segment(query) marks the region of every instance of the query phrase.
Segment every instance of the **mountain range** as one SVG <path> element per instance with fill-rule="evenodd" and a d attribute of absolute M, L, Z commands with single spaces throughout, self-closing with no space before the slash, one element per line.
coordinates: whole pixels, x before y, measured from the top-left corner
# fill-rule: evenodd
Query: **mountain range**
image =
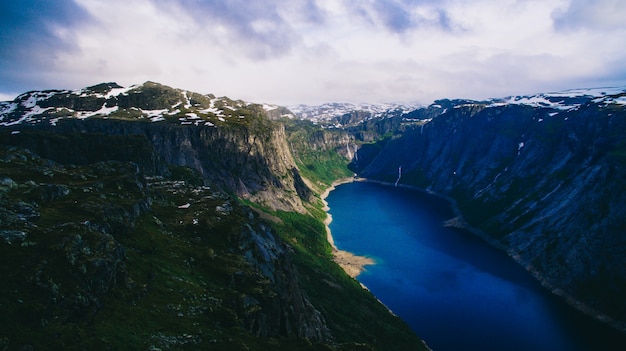
<path fill-rule="evenodd" d="M 424 343 L 333 262 L 333 250 L 326 240 L 321 194 L 333 181 L 356 174 L 369 180 L 420 189 L 449 199 L 458 214 L 445 225 L 464 227 L 509 254 L 552 291 L 577 308 L 621 330 L 626 330 L 626 200 L 626 87 L 575 90 L 484 100 L 441 99 L 428 106 L 388 104 L 336 104 L 284 107 L 199 94 L 150 82 L 125 88 L 115 83 L 104 83 L 78 90 L 30 91 L 0 105 L 0 214 L 4 285 L 0 292 L 0 304 L 7 307 L 0 339 L 3 349 L 42 348 L 51 340 L 56 348 L 135 345 L 137 349 L 172 349 L 200 347 L 211 349 L 259 349 L 402 350 L 427 349 Z"/>

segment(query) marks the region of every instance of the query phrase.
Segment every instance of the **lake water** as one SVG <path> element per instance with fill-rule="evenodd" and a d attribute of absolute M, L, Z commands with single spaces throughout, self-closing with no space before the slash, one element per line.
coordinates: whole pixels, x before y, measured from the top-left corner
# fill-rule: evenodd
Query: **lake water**
<path fill-rule="evenodd" d="M 545 350 L 556 351 L 626 350 L 626 335 L 617 332 L 579 313 L 545 290 L 524 270 L 504 253 L 491 247 L 468 232 L 443 226 L 442 222 L 454 215 L 445 201 L 420 192 L 371 183 L 355 182 L 338 186 L 327 198 L 333 220 L 330 226 L 336 246 L 341 249 L 373 258 L 377 264 L 368 267 L 357 279 L 403 320 L 436 351 L 480 350 L 537 351 Z"/>

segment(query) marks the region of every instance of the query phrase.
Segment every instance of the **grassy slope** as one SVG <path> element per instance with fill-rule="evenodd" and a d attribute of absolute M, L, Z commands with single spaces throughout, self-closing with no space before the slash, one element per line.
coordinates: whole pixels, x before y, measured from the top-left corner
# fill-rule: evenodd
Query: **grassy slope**
<path fill-rule="evenodd" d="M 308 215 L 284 212 L 274 213 L 281 221 L 273 226 L 286 242 L 293 246 L 295 251 L 294 260 L 299 269 L 301 281 L 315 306 L 323 313 L 337 342 L 345 344 L 348 349 L 360 345 L 365 349 L 386 350 L 419 350 L 424 348 L 422 343 L 402 320 L 392 315 L 369 291 L 364 290 L 356 280 L 348 276 L 332 259 L 331 247 L 326 238 L 326 231 L 323 221 L 327 215 L 322 209 L 322 203 L 318 202 L 311 205 Z M 312 182 L 326 188 L 335 180 L 352 176 L 353 172 L 347 167 L 349 161 L 334 150 L 312 150 L 306 143 L 319 128 L 306 121 L 290 121 L 287 128 L 290 144 L 301 174 Z"/>
<path fill-rule="evenodd" d="M 317 308 L 322 312 L 337 342 L 349 349 L 398 350 L 416 350 L 425 349 L 420 341 L 402 320 L 394 316 L 355 280 L 347 275 L 332 259 L 331 247 L 325 237 L 325 228 L 319 218 L 295 213 L 280 212 L 276 214 L 282 221 L 281 225 L 275 225 L 276 229 L 285 240 L 292 245 L 295 251 L 294 260 L 299 270 L 301 282 Z"/>
<path fill-rule="evenodd" d="M 146 184 L 152 203 L 151 209 L 134 219 L 125 215 L 132 205 L 145 199 L 146 195 L 136 183 L 134 168 L 124 163 L 106 163 L 77 167 L 63 166 L 29 156 L 20 155 L 9 162 L 0 162 L 2 176 L 11 178 L 18 187 L 6 187 L 1 193 L 5 228 L 23 230 L 28 233 L 27 241 L 10 243 L 0 240 L 0 252 L 3 282 L 0 292 L 0 301 L 3 311 L 0 321 L 0 349 L 19 349 L 28 344 L 36 349 L 186 350 L 204 349 L 211 350 L 420 350 L 421 342 L 402 321 L 392 315 L 333 262 L 322 222 L 323 212 L 319 204 L 311 207 L 312 216 L 282 212 L 274 215 L 282 220 L 273 224 L 274 229 L 294 250 L 292 258 L 297 268 L 301 285 L 314 305 L 323 315 L 334 337 L 333 344 L 315 344 L 299 339 L 254 337 L 244 329 L 239 301 L 244 297 L 271 293 L 267 280 L 254 271 L 235 247 L 241 226 L 250 221 L 250 211 L 230 197 L 200 186 L 198 177 L 188 170 L 178 168 L 172 172 L 180 181 L 155 179 Z M 103 256 L 95 248 L 102 235 L 98 225 L 108 226 L 116 244 L 124 248 L 124 259 L 118 270 L 118 278 L 105 293 L 95 295 L 99 303 L 85 306 L 75 303 L 89 291 L 92 275 L 81 271 L 81 262 L 88 266 Z M 30 220 L 34 227 L 6 219 L 30 206 L 40 215 Z M 75 240 L 78 233 L 93 251 L 70 251 L 65 243 Z M 70 192 L 55 198 L 36 197 L 51 186 L 65 187 Z M 229 203 L 234 209 L 225 215 L 215 209 Z M 233 284 L 234 274 L 245 277 L 244 283 Z M 192 203 L 190 209 L 178 209 L 184 203 Z M 26 203 L 17 210 L 11 206 L 15 203 Z"/>
<path fill-rule="evenodd" d="M 295 120 L 284 120 L 292 153 L 302 176 L 315 183 L 324 187 L 329 186 L 333 181 L 338 179 L 352 176 L 353 174 L 347 167 L 348 160 L 331 148 L 315 150 L 310 147 L 310 141 L 315 133 L 323 130 L 309 121 Z M 325 131 L 328 133 L 333 133 L 333 131 Z"/>

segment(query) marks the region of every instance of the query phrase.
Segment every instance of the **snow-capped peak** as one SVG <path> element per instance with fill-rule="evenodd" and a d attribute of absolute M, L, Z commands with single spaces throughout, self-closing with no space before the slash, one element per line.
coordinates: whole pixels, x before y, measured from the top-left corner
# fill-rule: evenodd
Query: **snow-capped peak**
<path fill-rule="evenodd" d="M 549 108 L 557 110 L 568 110 L 575 109 L 588 102 L 601 103 L 619 103 L 624 104 L 626 93 L 626 87 L 606 87 L 604 88 L 576 89 L 566 90 L 558 92 L 545 93 L 527 96 L 513 96 L 500 99 L 492 99 L 490 106 L 498 106 L 514 104 L 545 108 Z"/>
<path fill-rule="evenodd" d="M 77 90 L 61 90 L 33 91 L 22 94 L 11 102 L 0 102 L 0 126 L 12 126 L 22 124 L 34 125 L 42 123 L 56 124 L 60 119 L 75 118 L 110 118 L 140 120 L 144 119 L 153 122 L 165 121 L 199 125 L 216 126 L 222 123 L 240 123 L 249 115 L 254 114 L 255 105 L 223 97 L 219 98 L 212 95 L 203 95 L 150 82 L 142 84 L 123 87 L 113 83 L 104 83 Z"/>
<path fill-rule="evenodd" d="M 335 118 L 354 112 L 366 112 L 370 114 L 372 118 L 382 117 L 392 111 L 403 113 L 414 110 L 422 106 L 415 104 L 404 104 L 386 103 L 374 104 L 362 103 L 358 104 L 348 103 L 325 103 L 325 104 L 314 106 L 302 104 L 288 107 L 297 117 L 318 122 L 329 121 Z"/>

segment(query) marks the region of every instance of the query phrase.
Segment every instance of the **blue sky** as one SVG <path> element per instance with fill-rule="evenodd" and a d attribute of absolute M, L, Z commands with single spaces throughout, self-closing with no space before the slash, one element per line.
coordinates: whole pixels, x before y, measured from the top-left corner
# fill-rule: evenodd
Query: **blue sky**
<path fill-rule="evenodd" d="M 0 100 L 8 100 L 25 91 L 43 89 L 76 89 L 102 82 L 114 81 L 124 86 L 153 81 L 184 89 L 250 101 L 287 105 L 332 102 L 414 102 L 427 104 L 438 98 L 471 98 L 476 99 L 589 87 L 626 86 L 626 7 L 621 0 L 256 0 L 1 0 L 0 5 Z"/>

